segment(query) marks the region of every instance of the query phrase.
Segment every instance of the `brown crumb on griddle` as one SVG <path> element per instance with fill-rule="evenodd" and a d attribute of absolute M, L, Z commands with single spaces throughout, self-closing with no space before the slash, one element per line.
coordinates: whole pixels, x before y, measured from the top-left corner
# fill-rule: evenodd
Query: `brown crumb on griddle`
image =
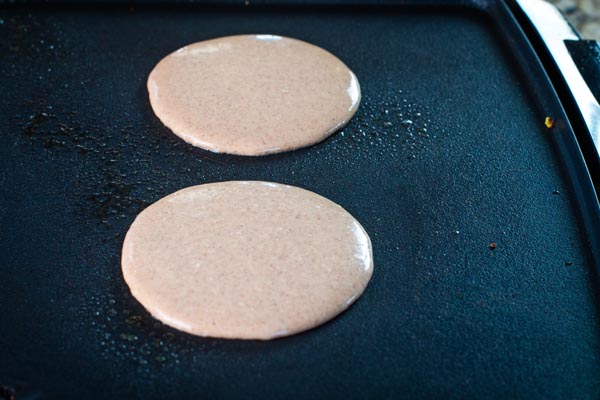
<path fill-rule="evenodd" d="M 175 335 L 172 333 L 168 332 L 164 334 L 163 337 L 165 340 L 170 342 L 171 341 L 175 338 Z"/>
<path fill-rule="evenodd" d="M 133 315 L 133 316 L 128 317 L 126 321 L 127 323 L 128 324 L 132 326 L 141 326 L 142 321 L 142 317 L 137 315 Z"/>
<path fill-rule="evenodd" d="M 489 249 L 491 250 L 495 250 L 497 247 L 497 243 L 493 242 L 492 241 L 489 245 Z"/>
<path fill-rule="evenodd" d="M 8 400 L 15 400 L 16 398 L 16 392 L 14 388 L 10 387 L 0 384 L 0 398 Z"/>
<path fill-rule="evenodd" d="M 544 124 L 549 129 L 553 128 L 555 123 L 554 119 L 548 116 L 546 116 Z"/>

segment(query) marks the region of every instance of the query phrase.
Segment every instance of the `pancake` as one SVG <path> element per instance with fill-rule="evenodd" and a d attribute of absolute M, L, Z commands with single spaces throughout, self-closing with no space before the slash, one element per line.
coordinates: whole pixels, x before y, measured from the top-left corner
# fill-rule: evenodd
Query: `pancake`
<path fill-rule="evenodd" d="M 358 80 L 351 70 L 332 54 L 316 46 L 299 40 L 272 35 L 239 35 L 198 42 L 182 48 L 167 56 L 157 64 L 149 76 L 147 83 L 151 106 L 158 118 L 177 135 L 190 144 L 213 152 L 243 155 L 261 155 L 288 151 L 318 143 L 345 125 L 355 113 L 361 100 Z"/>
<path fill-rule="evenodd" d="M 234 181 L 195 186 L 178 191 L 156 202 L 140 213 L 128 231 L 123 245 L 122 262 L 123 276 L 133 295 L 153 316 L 170 326 L 192 334 L 210 337 L 265 340 L 294 334 L 317 326 L 331 319 L 349 307 L 363 292 L 370 279 L 373 269 L 371 242 L 363 227 L 344 208 L 308 190 L 274 183 L 251 181 Z"/>

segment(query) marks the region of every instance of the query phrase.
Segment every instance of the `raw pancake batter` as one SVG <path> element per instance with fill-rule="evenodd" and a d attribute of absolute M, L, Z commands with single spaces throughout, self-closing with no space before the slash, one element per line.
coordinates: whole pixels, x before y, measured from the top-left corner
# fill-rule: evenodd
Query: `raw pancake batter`
<path fill-rule="evenodd" d="M 186 332 L 203 336 L 264 340 L 294 334 L 320 325 L 343 311 L 361 295 L 371 276 L 373 268 L 370 239 L 360 224 L 342 207 L 310 191 L 280 184 L 252 181 L 233 181 L 189 187 L 167 196 L 147 208 L 136 218 L 125 238 L 122 256 L 122 273 L 133 295 L 147 310 L 164 323 Z"/>
<path fill-rule="evenodd" d="M 360 101 L 360 88 L 356 77 L 348 67 L 332 54 L 316 46 L 294 39 L 271 35 L 239 35 L 204 41 L 184 47 L 169 55 L 159 62 L 149 76 L 147 84 L 152 108 L 159 119 L 177 135 L 193 145 L 215 152 L 245 155 L 259 155 L 282 152 L 308 146 L 321 141 L 346 124 L 356 111 Z"/>

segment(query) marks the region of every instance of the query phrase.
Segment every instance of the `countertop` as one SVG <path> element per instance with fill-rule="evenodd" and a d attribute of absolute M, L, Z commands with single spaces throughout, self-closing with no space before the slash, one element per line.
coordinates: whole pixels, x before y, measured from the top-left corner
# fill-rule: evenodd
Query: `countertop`
<path fill-rule="evenodd" d="M 557 6 L 567 17 L 580 33 L 583 38 L 588 39 L 600 40 L 600 0 L 548 0 Z"/>

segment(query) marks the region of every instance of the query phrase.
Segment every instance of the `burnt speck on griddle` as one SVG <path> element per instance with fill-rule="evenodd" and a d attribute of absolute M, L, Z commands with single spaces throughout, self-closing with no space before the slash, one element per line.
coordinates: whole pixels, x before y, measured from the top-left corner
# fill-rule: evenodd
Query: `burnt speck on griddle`
<path fill-rule="evenodd" d="M 573 264 L 573 262 L 571 261 L 565 261 L 565 266 L 572 266 Z"/>
<path fill-rule="evenodd" d="M 560 191 L 559 190 L 555 190 L 551 193 L 554 195 L 560 195 Z"/>
<path fill-rule="evenodd" d="M 489 249 L 491 250 L 495 250 L 497 247 L 497 243 L 493 242 L 492 241 L 489 245 Z"/>
<path fill-rule="evenodd" d="M 9 400 L 15 400 L 16 398 L 16 389 L 12 387 L 6 385 L 0 384 L 0 396 L 2 399 Z"/>
<path fill-rule="evenodd" d="M 383 123 L 383 126 L 386 128 L 392 127 L 393 124 L 391 122 L 387 121 Z"/>
<path fill-rule="evenodd" d="M 29 399 L 37 399 L 46 398 L 40 391 L 35 389 L 29 384 L 21 381 L 17 381 L 10 384 L 0 383 L 0 399 L 6 400 Z"/>
<path fill-rule="evenodd" d="M 176 336 L 172 333 L 168 332 L 163 335 L 163 337 L 164 339 L 169 342 L 173 340 L 175 337 Z"/>
<path fill-rule="evenodd" d="M 141 326 L 143 320 L 141 316 L 137 315 L 133 315 L 129 317 L 128 317 L 126 321 L 128 325 L 135 326 Z"/>

